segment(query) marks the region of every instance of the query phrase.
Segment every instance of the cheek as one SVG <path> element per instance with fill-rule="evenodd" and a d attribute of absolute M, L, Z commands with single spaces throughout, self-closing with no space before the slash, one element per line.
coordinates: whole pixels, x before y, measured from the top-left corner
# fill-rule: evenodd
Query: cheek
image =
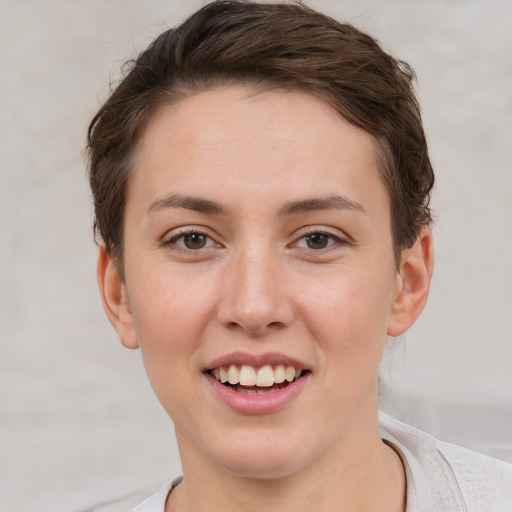
<path fill-rule="evenodd" d="M 198 372 L 197 352 L 202 340 L 203 333 L 211 311 L 211 304 L 207 293 L 196 293 L 200 290 L 199 283 L 174 277 L 171 279 L 160 273 L 158 279 L 145 278 L 141 280 L 131 289 L 132 297 L 132 312 L 144 366 L 150 383 L 159 401 L 170 416 L 180 424 L 191 420 L 189 413 L 188 401 L 196 402 L 202 398 L 196 394 L 198 389 L 193 385 Z"/>
<path fill-rule="evenodd" d="M 331 282 L 331 286 L 311 298 L 307 317 L 309 321 L 308 329 L 315 339 L 317 358 L 320 370 L 318 376 L 320 388 L 330 390 L 320 396 L 318 405 L 326 411 L 326 422 L 338 425 L 340 419 L 339 411 L 352 411 L 361 402 L 372 402 L 376 389 L 379 366 L 386 337 L 390 305 L 389 297 L 391 293 L 386 283 L 377 281 L 378 275 L 367 273 L 352 273 Z"/>
<path fill-rule="evenodd" d="M 325 354 L 334 354 L 346 361 L 355 358 L 361 359 L 362 365 L 366 361 L 378 361 L 386 336 L 393 295 L 393 280 L 390 273 L 385 275 L 378 271 L 380 267 L 367 266 L 363 268 L 344 268 L 330 274 L 328 279 L 317 281 L 314 287 L 309 287 L 309 292 L 303 306 L 306 311 L 302 316 L 307 319 L 310 330 Z"/>
<path fill-rule="evenodd" d="M 159 372 L 163 375 L 185 374 L 189 364 L 194 362 L 192 357 L 201 340 L 201 335 L 210 319 L 214 308 L 213 291 L 204 286 L 204 281 L 178 272 L 163 272 L 160 268 L 158 272 L 142 272 L 128 289 L 128 293 L 137 335 L 145 365 L 150 379 L 154 379 Z"/>

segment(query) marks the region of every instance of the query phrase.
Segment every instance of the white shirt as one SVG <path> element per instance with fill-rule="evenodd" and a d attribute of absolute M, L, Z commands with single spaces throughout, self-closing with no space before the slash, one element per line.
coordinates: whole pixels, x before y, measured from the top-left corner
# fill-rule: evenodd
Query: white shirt
<path fill-rule="evenodd" d="M 382 439 L 392 446 L 400 456 L 405 468 L 407 483 L 407 505 L 406 512 L 512 512 L 512 465 L 452 444 L 439 441 L 428 434 L 398 421 L 379 411 L 379 421 Z M 178 479 L 166 485 L 157 493 L 136 507 L 132 512 L 164 512 L 166 499 L 170 491 L 182 479 Z"/>
<path fill-rule="evenodd" d="M 405 468 L 407 481 L 407 505 L 406 512 L 512 512 L 512 465 L 456 445 L 439 441 L 425 432 L 400 422 L 379 411 L 379 422 L 381 429 L 381 437 L 392 445 L 401 456 Z"/>

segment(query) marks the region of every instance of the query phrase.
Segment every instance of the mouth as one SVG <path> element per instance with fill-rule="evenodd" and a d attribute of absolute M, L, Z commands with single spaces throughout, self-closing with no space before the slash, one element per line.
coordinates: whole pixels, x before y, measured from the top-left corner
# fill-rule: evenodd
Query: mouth
<path fill-rule="evenodd" d="M 239 393 L 252 394 L 264 394 L 271 393 L 284 388 L 306 376 L 310 371 L 290 365 L 280 364 L 269 364 L 258 367 L 245 364 L 244 365 L 230 364 L 213 368 L 206 371 L 206 373 L 225 386 Z"/>

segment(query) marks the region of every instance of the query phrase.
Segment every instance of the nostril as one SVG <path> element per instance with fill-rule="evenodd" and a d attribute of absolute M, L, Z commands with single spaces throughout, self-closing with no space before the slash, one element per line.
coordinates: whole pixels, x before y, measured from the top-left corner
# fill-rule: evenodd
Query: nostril
<path fill-rule="evenodd" d="M 267 325 L 262 328 L 247 327 L 240 323 L 233 321 L 225 323 L 225 327 L 229 330 L 240 330 L 249 331 L 255 333 L 262 333 L 281 329 L 286 325 L 282 322 L 277 321 L 268 323 Z"/>

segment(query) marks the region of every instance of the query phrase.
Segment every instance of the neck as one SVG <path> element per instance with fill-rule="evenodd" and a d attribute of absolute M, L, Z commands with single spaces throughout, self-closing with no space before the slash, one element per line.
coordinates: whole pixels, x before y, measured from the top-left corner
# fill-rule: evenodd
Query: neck
<path fill-rule="evenodd" d="M 364 420 L 364 428 L 349 428 L 331 450 L 299 470 L 278 478 L 253 478 L 237 475 L 223 468 L 218 468 L 209 460 L 199 460 L 192 456 L 182 456 L 184 480 L 170 495 L 165 512 L 189 512 L 201 510 L 212 512 L 254 512 L 264 510 L 268 512 L 309 512 L 313 510 L 320 512 L 334 510 L 403 512 L 405 503 L 405 476 L 399 456 L 381 440 L 375 411 L 372 416 Z"/>

